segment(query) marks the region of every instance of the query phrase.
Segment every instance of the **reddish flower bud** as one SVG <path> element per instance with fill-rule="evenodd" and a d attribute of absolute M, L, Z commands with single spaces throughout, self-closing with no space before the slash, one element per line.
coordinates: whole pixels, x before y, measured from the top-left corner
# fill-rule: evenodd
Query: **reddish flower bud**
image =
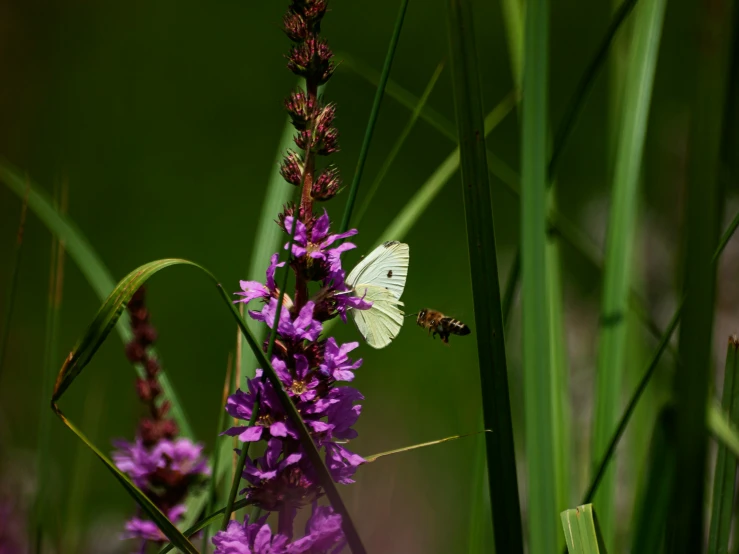
<path fill-rule="evenodd" d="M 293 41 L 299 43 L 304 42 L 309 35 L 309 29 L 307 23 L 299 14 L 293 12 L 289 12 L 283 17 L 284 30 L 288 37 Z"/>
<path fill-rule="evenodd" d="M 288 151 L 283 161 L 280 166 L 280 173 L 287 182 L 295 186 L 299 186 L 302 182 L 304 168 L 302 159 L 299 154 L 293 151 Z"/>
<path fill-rule="evenodd" d="M 293 0 L 290 10 L 303 16 L 306 20 L 314 22 L 315 21 L 319 21 L 325 14 L 328 4 L 327 0 Z"/>
<path fill-rule="evenodd" d="M 326 83 L 330 78 L 335 68 L 331 61 L 333 54 L 327 44 L 321 39 L 309 38 L 303 43 L 293 47 L 288 58 L 288 68 L 295 74 L 314 82 L 318 85 Z"/>
<path fill-rule="evenodd" d="M 339 175 L 339 170 L 334 166 L 327 167 L 313 184 L 311 191 L 312 198 L 317 201 L 325 201 L 334 197 L 339 191 L 341 189 L 342 181 Z"/>
<path fill-rule="evenodd" d="M 299 131 L 307 128 L 313 114 L 315 107 L 315 100 L 306 96 L 302 91 L 297 91 L 285 100 L 285 106 L 291 118 L 293 126 Z"/>
<path fill-rule="evenodd" d="M 152 399 L 152 392 L 148 381 L 137 377 L 135 385 L 137 393 L 140 399 L 144 402 L 150 402 Z"/>

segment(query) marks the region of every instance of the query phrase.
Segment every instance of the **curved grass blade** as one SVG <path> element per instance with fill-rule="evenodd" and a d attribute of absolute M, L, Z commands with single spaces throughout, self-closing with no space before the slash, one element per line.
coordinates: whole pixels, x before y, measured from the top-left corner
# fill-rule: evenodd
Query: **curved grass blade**
<path fill-rule="evenodd" d="M 573 509 L 569 509 L 561 512 L 560 516 L 564 530 L 567 547 L 570 554 L 606 554 L 606 550 L 603 544 L 602 538 L 598 523 L 591 503 Z"/>
<path fill-rule="evenodd" d="M 193 266 L 207 275 L 216 287 L 223 301 L 227 305 L 248 343 L 287 414 L 297 429 L 300 441 L 314 468 L 319 481 L 335 510 L 342 518 L 342 525 L 349 544 L 355 554 L 363 553 L 364 551 L 353 523 L 333 481 L 300 415 L 261 348 L 261 344 L 255 339 L 228 295 L 212 273 L 196 263 L 182 259 L 162 259 L 140 266 L 121 281 L 106 300 L 85 334 L 67 358 L 58 375 L 52 398 L 52 407 L 57 414 L 101 459 L 137 500 L 157 524 L 169 539 L 177 545 L 190 545 L 184 538 L 145 496 L 143 500 L 139 497 L 141 491 L 129 489 L 130 481 L 114 467 L 108 459 L 101 453 L 66 419 L 58 408 L 57 403 L 63 394 L 91 360 L 99 347 L 116 325 L 133 293 L 153 275 L 165 268 L 177 265 Z"/>
<path fill-rule="evenodd" d="M 634 238 L 637 226 L 638 190 L 651 99 L 665 9 L 666 0 L 643 0 L 636 13 L 634 40 L 631 49 L 621 114 L 622 127 L 619 135 L 606 243 L 606 254 L 596 378 L 595 413 L 593 426 L 592 460 L 600 460 L 607 447 L 618 417 L 618 403 L 620 398 L 626 349 L 626 317 L 632 278 Z M 607 546 L 613 547 L 615 520 L 615 472 L 608 471 L 595 501 Z"/>
<path fill-rule="evenodd" d="M 431 107 L 427 105 L 420 110 L 420 117 L 447 138 L 456 143 L 456 131 L 453 123 Z M 337 53 L 337 57 L 342 58 L 342 66 L 347 67 L 374 86 L 378 86 L 382 75 L 373 68 L 356 58 L 345 52 Z M 389 78 L 386 87 L 386 94 L 411 111 L 419 104 L 419 98 Z"/>
<path fill-rule="evenodd" d="M 482 433 L 491 432 L 487 430 L 477 432 L 451 436 L 441 439 L 426 442 L 387 451 L 364 457 L 367 463 L 373 462 L 382 457 L 427 447 L 444 443 L 467 437 L 478 435 Z"/>
<path fill-rule="evenodd" d="M 23 241 L 28 204 L 28 197 L 30 190 L 30 184 L 28 184 L 24 195 L 22 198 L 22 203 L 12 265 L 10 285 L 8 289 L 6 310 L 2 335 L 0 339 L 0 376 L 2 376 L 7 346 L 10 335 L 10 329 L 16 296 L 19 276 L 22 253 Z"/>
<path fill-rule="evenodd" d="M 396 140 L 390 152 L 380 168 L 373 182 L 368 191 L 354 222 L 355 227 L 359 227 L 362 220 L 374 197 L 390 167 L 404 145 L 406 140 L 416 123 L 441 74 L 444 65 L 442 60 L 439 64 L 430 79 L 422 95 L 414 109 L 408 122 Z"/>
<path fill-rule="evenodd" d="M 401 3 L 380 79 L 376 92 L 359 156 L 340 229 L 340 234 L 348 230 L 353 209 L 368 153 L 379 112 L 402 28 L 409 0 L 401 0 Z"/>
<path fill-rule="evenodd" d="M 734 464 L 739 458 L 739 432 L 732 417 L 733 414 L 726 413 L 717 402 L 713 401 L 707 405 L 706 422 L 706 427 L 710 433 L 714 436 L 721 446 L 725 447 L 727 451 L 731 453 L 735 459 Z"/>
<path fill-rule="evenodd" d="M 552 387 L 548 289 L 546 278 L 547 161 L 548 91 L 548 44 L 549 10 L 548 0 L 535 0 L 526 5 L 524 39 L 524 81 L 526 85 L 522 102 L 522 126 L 521 261 L 522 288 L 526 292 L 523 304 L 523 379 L 526 447 L 528 466 L 529 551 L 533 554 L 551 552 L 552 546 L 557 544 L 556 520 L 552 516 L 556 509 L 556 494 L 554 462 L 554 441 L 552 419 Z"/>
<path fill-rule="evenodd" d="M 0 159 L 0 181 L 4 182 L 15 194 L 23 198 L 28 187 L 28 206 L 55 236 L 65 243 L 66 251 L 75 262 L 100 300 L 104 301 L 116 285 L 109 271 L 82 233 L 78 230 L 68 217 L 61 214 L 53 207 L 53 203 L 45 193 L 6 161 Z M 175 392 L 165 371 L 163 369 L 158 376 L 165 398 L 170 402 L 171 408 L 170 412 L 177 423 L 182 435 L 193 439 L 192 430 Z M 123 314 L 120 324 L 116 329 L 124 345 L 131 341 L 132 335 L 127 314 Z M 142 378 L 145 374 L 143 368 L 136 364 L 135 369 Z"/>
<path fill-rule="evenodd" d="M 496 551 L 511 554 L 523 553 L 523 541 L 512 429 L 503 325 L 501 311 L 496 248 L 484 132 L 483 116 L 471 6 L 467 0 L 449 0 L 448 4 L 450 45 L 455 106 L 459 143 L 460 160 L 477 334 L 480 339 L 477 343 L 482 392 L 484 426 L 492 431 L 486 435 L 489 487 Z"/>

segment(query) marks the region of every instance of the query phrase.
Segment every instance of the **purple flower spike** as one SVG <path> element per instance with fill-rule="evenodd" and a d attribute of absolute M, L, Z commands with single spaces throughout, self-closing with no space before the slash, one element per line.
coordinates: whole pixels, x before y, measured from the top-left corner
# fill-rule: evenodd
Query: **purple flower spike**
<path fill-rule="evenodd" d="M 316 341 L 322 330 L 322 326 L 320 322 L 312 319 L 315 304 L 309 300 L 303 307 L 293 322 L 289 310 L 283 306 L 282 307 L 278 324 L 278 332 L 282 337 L 297 340 L 301 340 Z M 277 299 L 273 298 L 263 308 L 260 312 L 250 311 L 249 313 L 252 318 L 267 324 L 271 329 L 273 325 L 277 308 Z"/>
<path fill-rule="evenodd" d="M 266 285 L 256 281 L 240 281 L 240 286 L 243 292 L 237 292 L 233 294 L 244 297 L 233 302 L 235 303 L 247 303 L 261 297 L 264 301 L 277 294 L 277 289 L 274 277 L 277 267 L 285 266 L 285 262 L 277 263 L 278 257 L 278 253 L 272 255 L 270 264 L 266 272 L 267 281 Z"/>

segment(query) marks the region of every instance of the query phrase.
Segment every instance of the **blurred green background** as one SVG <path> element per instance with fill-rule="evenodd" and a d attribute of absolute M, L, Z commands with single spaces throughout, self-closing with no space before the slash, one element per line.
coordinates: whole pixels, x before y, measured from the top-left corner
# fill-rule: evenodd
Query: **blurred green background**
<path fill-rule="evenodd" d="M 54 184 L 69 183 L 69 214 L 118 280 L 141 263 L 164 257 L 185 257 L 208 267 L 231 292 L 245 276 L 259 214 L 285 120 L 282 101 L 296 81 L 284 65 L 289 43 L 279 27 L 286 2 L 87 2 L 0 2 L 0 153 L 51 193 Z M 411 265 L 404 299 L 408 312 L 431 306 L 472 324 L 472 337 L 453 337 L 448 349 L 409 321 L 392 346 L 377 352 L 363 344 L 359 351 L 365 361 L 355 384 L 366 396 L 353 449 L 365 455 L 482 428 L 472 303 L 461 191 L 456 174 L 405 240 L 411 247 Z M 469 526 L 475 456 L 480 436 L 383 459 L 358 471 L 358 483 L 342 489 L 369 551 L 391 553 L 454 552 L 464 548 Z M 653 99 L 645 158 L 638 278 L 657 320 L 663 324 L 674 306 L 688 117 L 674 93 L 680 72 L 682 40 L 679 24 L 668 10 Z M 212 451 L 227 357 L 235 342 L 235 325 L 211 288 L 197 272 L 177 267 L 150 280 L 148 301 L 159 336 L 157 348 L 200 440 Z M 8 356 L 0 381 L 0 458 L 10 476 L 20 468 L 31 484 L 39 418 L 49 403 L 40 394 L 51 236 L 41 222 L 29 212 Z M 606 228 L 614 106 L 630 28 L 628 21 L 592 92 L 563 156 L 557 182 L 559 207 L 600 245 Z M 79 535 L 79 552 L 128 551 L 115 540 L 124 519 L 134 511 L 133 502 L 98 461 L 56 420 L 52 421 L 52 527 Z M 600 275 L 565 245 L 563 251 L 574 448 L 582 467 L 576 470 L 573 505 L 586 486 Z M 64 401 L 65 411 L 107 452 L 112 437 L 132 437 L 141 411 L 133 386 L 134 374 L 113 334 Z M 607 27 L 613 7 L 610 3 L 561 0 L 552 6 L 550 107 L 555 126 Z M 352 266 L 455 145 L 426 123 L 419 121 L 366 216 L 345 267 Z M 343 53 L 380 70 L 399 4 L 396 0 L 334 1 L 322 29 L 340 61 Z M 435 68 L 448 55 L 445 0 L 412 0 L 390 78 L 419 96 Z M 343 63 L 325 91 L 326 98 L 337 103 L 342 151 L 333 158 L 350 182 L 375 89 Z M 498 3 L 479 0 L 475 5 L 484 107 L 491 110 L 513 87 L 503 19 Z M 73 261 L 67 260 L 59 348 L 69 352 L 101 305 Z M 21 201 L 5 187 L 0 187 L 0 308 L 5 309 Z M 411 113 L 407 108 L 385 97 L 363 182 L 368 186 Z M 496 181 L 492 181 L 497 238 L 504 277 L 518 239 L 518 201 Z M 715 343 L 721 353 L 727 334 L 735 331 L 737 244 L 733 241 L 724 257 Z M 514 314 L 508 345 L 517 448 L 523 445 L 518 317 Z M 488 138 L 488 148 L 514 168 L 518 167 L 519 126 L 515 111 Z M 454 116 L 449 70 L 447 66 L 428 104 L 452 121 Z M 622 455 L 620 484 L 633 485 L 640 472 Z M 85 488 L 69 497 L 73 471 L 85 467 Z M 345 195 L 325 205 L 339 226 Z M 336 331 L 341 340 L 361 340 L 351 324 Z M 633 497 L 619 492 L 620 511 L 630 515 Z M 634 351 L 652 344 L 637 327 Z M 66 528 L 72 515 L 80 528 Z"/>

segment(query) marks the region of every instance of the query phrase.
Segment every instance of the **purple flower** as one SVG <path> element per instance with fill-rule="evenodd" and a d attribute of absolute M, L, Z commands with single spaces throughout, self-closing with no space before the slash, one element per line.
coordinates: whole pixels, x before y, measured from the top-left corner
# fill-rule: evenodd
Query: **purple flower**
<path fill-rule="evenodd" d="M 230 436 L 238 436 L 241 442 L 255 442 L 261 440 L 266 433 L 266 437 L 288 437 L 297 438 L 297 432 L 287 422 L 287 417 L 277 396 L 269 381 L 262 379 L 262 370 L 258 368 L 254 378 L 248 380 L 249 391 L 245 393 L 239 389 L 232 395 L 228 396 L 226 410 L 232 417 L 247 421 L 251 419 L 256 399 L 259 397 L 259 414 L 253 426 L 235 426 L 222 433 Z"/>
<path fill-rule="evenodd" d="M 206 476 L 211 474 L 210 469 L 207 464 L 207 459 L 203 454 L 204 445 L 200 444 L 195 444 L 190 440 L 186 438 L 179 438 L 174 440 L 162 440 L 154 447 L 154 455 L 159 455 L 163 460 L 168 460 L 170 469 L 184 475 L 198 474 Z"/>
<path fill-rule="evenodd" d="M 134 517 L 125 523 L 125 531 L 122 538 L 127 539 L 136 538 L 149 541 L 162 542 L 168 540 L 153 521 L 143 519 Z M 178 505 L 165 512 L 165 514 L 169 520 L 176 524 L 180 520 L 187 508 L 183 505 Z"/>
<path fill-rule="evenodd" d="M 358 347 L 359 342 L 352 342 L 339 346 L 334 338 L 330 337 L 327 341 L 324 353 L 324 362 L 320 364 L 320 370 L 324 375 L 332 377 L 335 381 L 350 381 L 354 379 L 354 375 L 353 371 L 359 368 L 362 363 L 362 358 L 352 363 L 347 354 Z"/>
<path fill-rule="evenodd" d="M 295 367 L 292 372 L 288 369 L 288 365 L 277 357 L 273 358 L 272 365 L 287 391 L 296 401 L 309 402 L 316 398 L 317 393 L 316 389 L 320 383 L 319 379 L 314 375 L 311 374 L 308 359 L 302 354 L 294 354 Z"/>
<path fill-rule="evenodd" d="M 248 514 L 243 523 L 231 521 L 225 531 L 221 531 L 213 537 L 212 542 L 216 547 L 215 554 L 337 554 L 345 546 L 345 541 L 341 527 L 341 517 L 333 512 L 330 507 L 321 507 L 314 503 L 313 512 L 306 525 L 304 537 L 290 543 L 287 536 L 277 533 L 273 534 L 264 517 L 250 524 Z"/>
<path fill-rule="evenodd" d="M 316 341 L 322 330 L 322 323 L 313 319 L 313 313 L 315 306 L 314 302 L 309 301 L 301 309 L 297 317 L 293 320 L 288 309 L 283 305 L 280 313 L 280 317 L 278 323 L 278 334 L 284 338 L 289 338 L 295 340 L 301 340 Z M 252 311 L 249 312 L 250 316 L 255 320 L 263 322 L 271 328 L 273 327 L 278 302 L 276 298 L 272 298 L 263 308 L 260 312 Z"/>
<path fill-rule="evenodd" d="M 112 453 L 112 459 L 119 470 L 128 475 L 137 487 L 142 488 L 147 487 L 149 477 L 158 469 L 166 466 L 166 461 L 159 453 L 145 447 L 141 438 L 137 437 L 134 443 L 130 443 L 124 440 L 117 440 L 112 442 L 118 449 Z"/>
<path fill-rule="evenodd" d="M 295 236 L 292 248 L 292 254 L 297 258 L 305 256 L 314 259 L 319 259 L 333 263 L 337 260 L 342 252 L 355 248 L 356 246 L 350 243 L 344 243 L 333 249 L 329 248 L 334 242 L 357 234 L 357 229 L 352 229 L 340 234 L 329 234 L 330 220 L 326 210 L 315 222 L 309 237 L 305 224 L 299 219 L 296 223 Z M 293 216 L 286 216 L 284 222 L 284 228 L 289 235 L 293 226 Z M 290 246 L 287 242 L 285 250 Z"/>
<path fill-rule="evenodd" d="M 285 262 L 277 263 L 278 258 L 278 254 L 274 253 L 271 258 L 270 264 L 266 272 L 266 285 L 256 281 L 240 281 L 240 286 L 243 292 L 237 292 L 233 294 L 244 297 L 233 302 L 235 303 L 247 303 L 254 299 L 259 298 L 266 300 L 277 294 L 277 289 L 274 277 L 277 267 L 285 266 Z"/>

